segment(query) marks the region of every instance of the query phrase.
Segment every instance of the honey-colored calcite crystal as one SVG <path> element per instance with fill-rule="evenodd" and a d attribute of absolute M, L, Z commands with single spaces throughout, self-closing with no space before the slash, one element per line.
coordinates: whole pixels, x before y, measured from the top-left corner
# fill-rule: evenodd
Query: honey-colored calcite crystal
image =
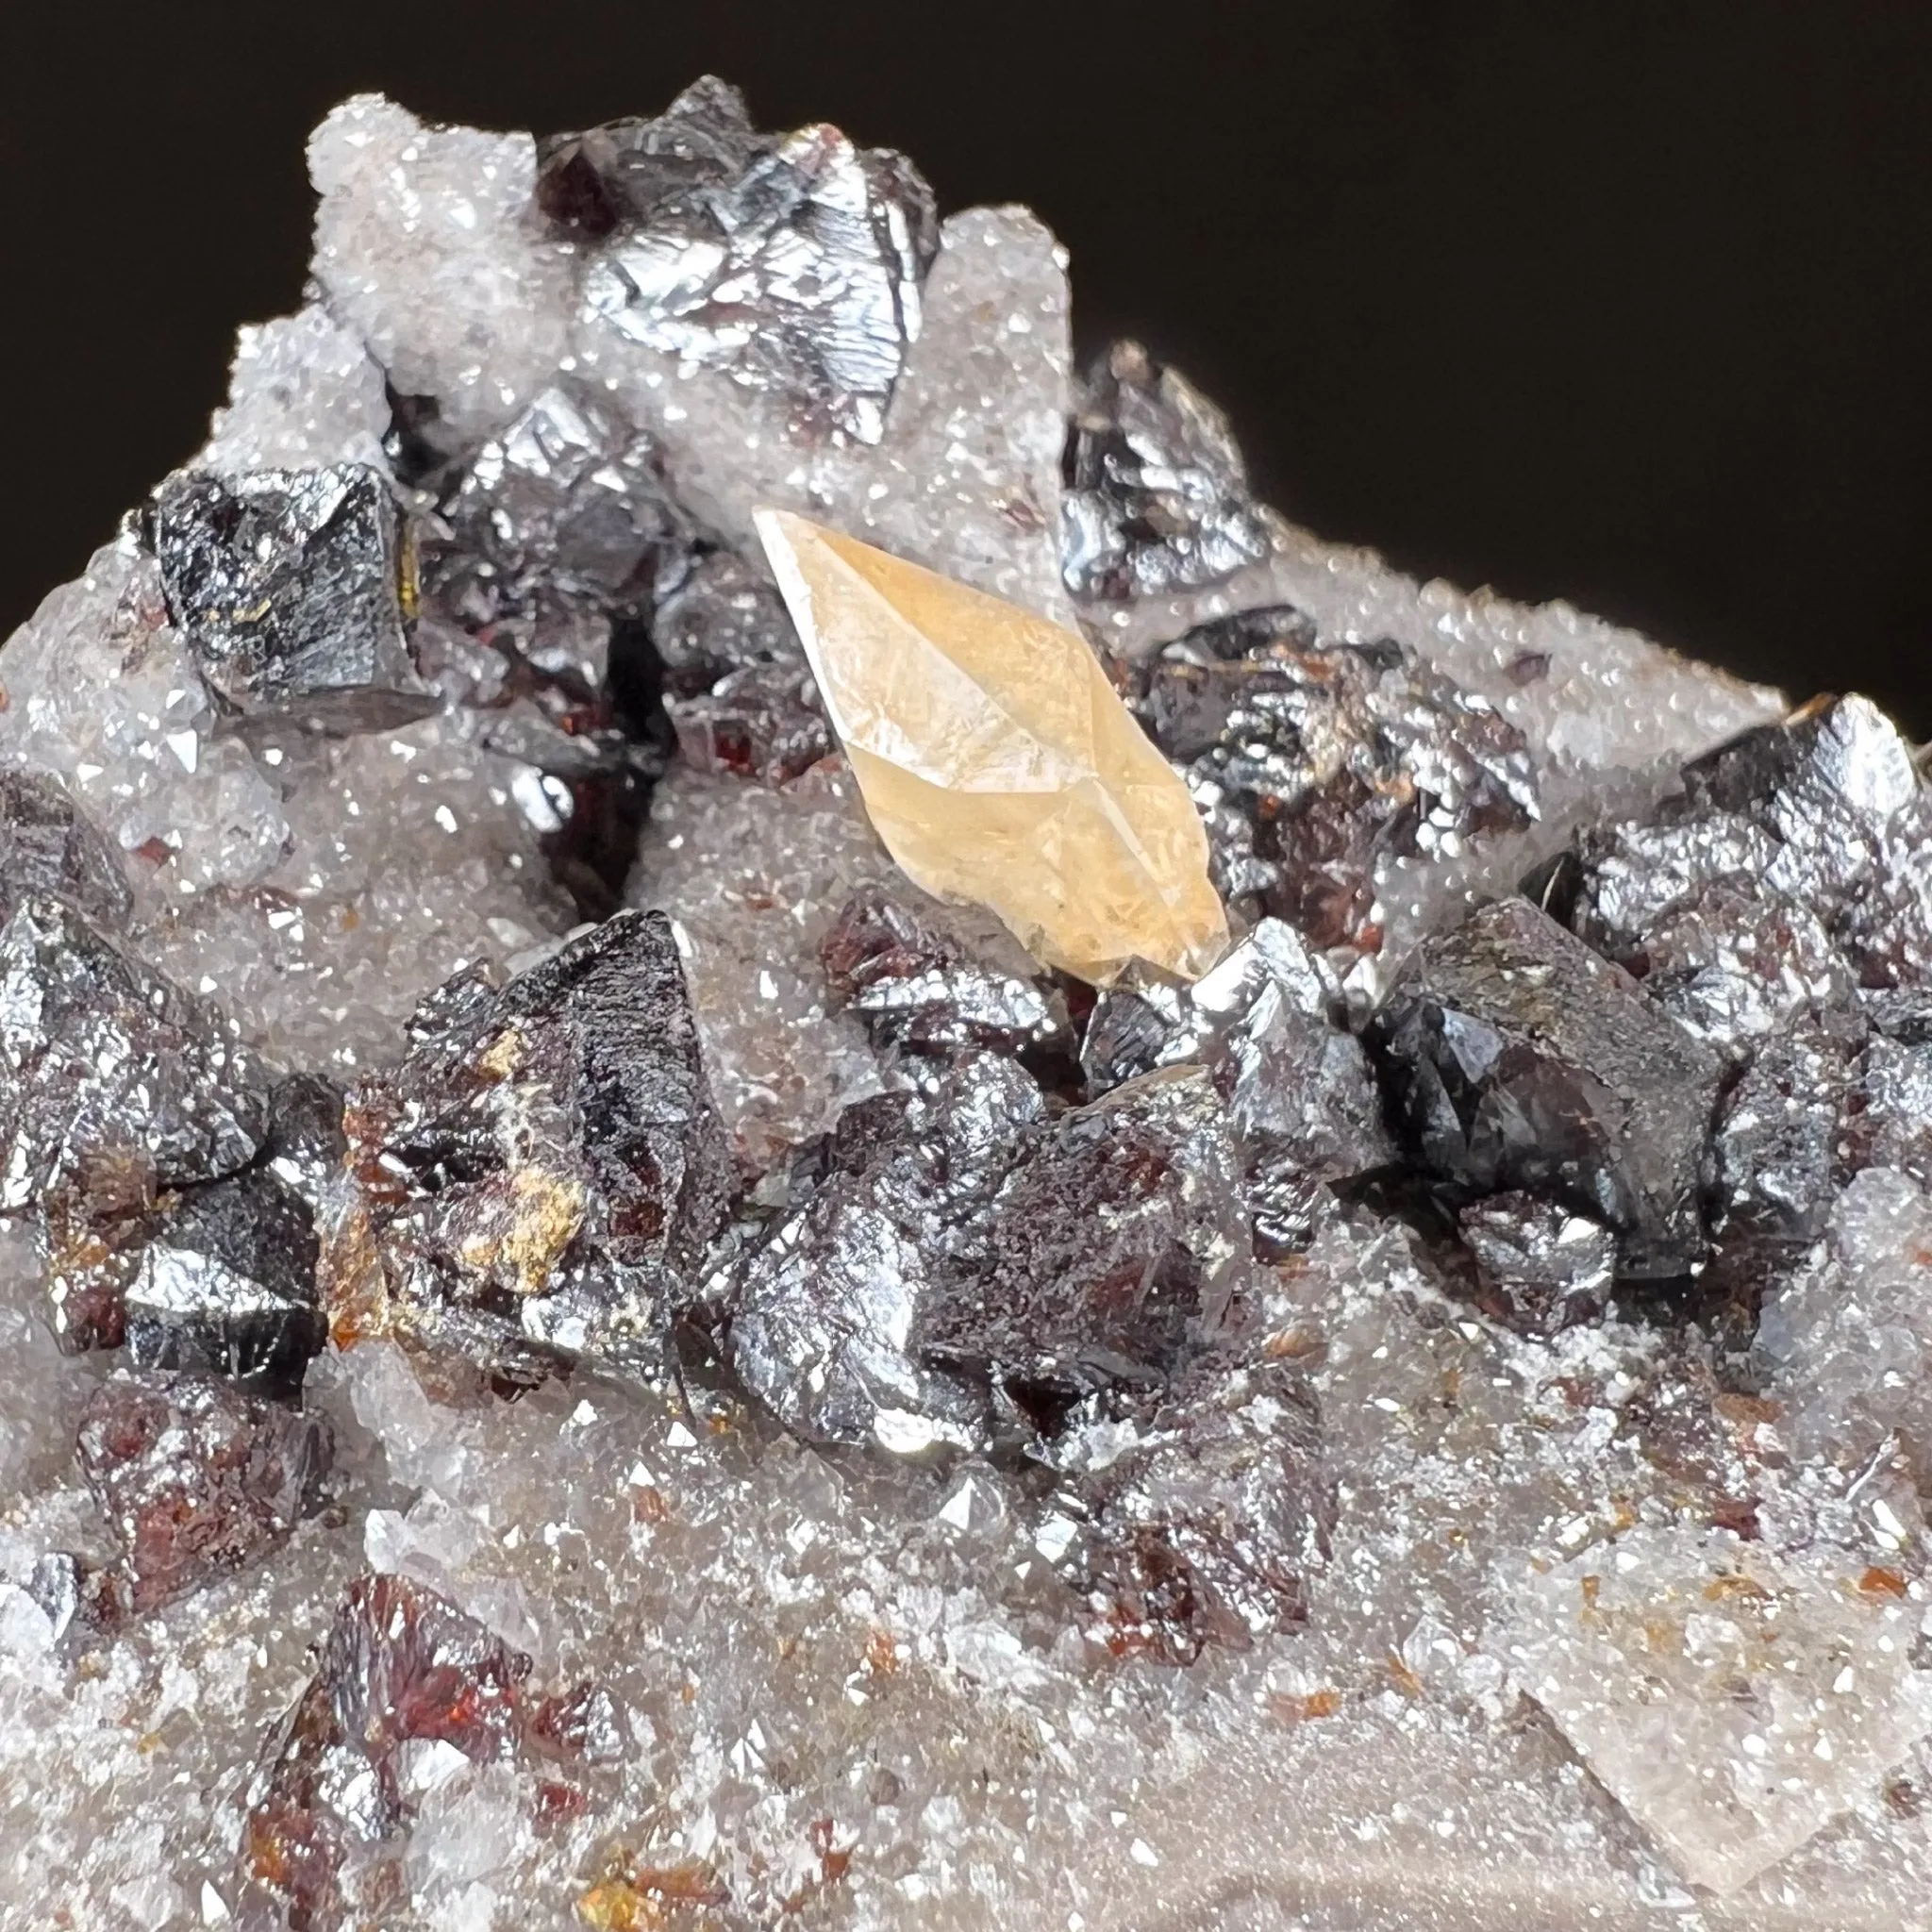
<path fill-rule="evenodd" d="M 1040 959 L 1098 985 L 1110 982 L 1135 958 L 1191 979 L 1206 972 L 1228 943 L 1224 913 L 1208 876 L 1207 838 L 1186 788 L 1130 715 L 1084 640 L 1052 622 L 785 511 L 760 510 L 756 524 L 874 825 L 897 864 L 928 892 L 989 907 Z"/>

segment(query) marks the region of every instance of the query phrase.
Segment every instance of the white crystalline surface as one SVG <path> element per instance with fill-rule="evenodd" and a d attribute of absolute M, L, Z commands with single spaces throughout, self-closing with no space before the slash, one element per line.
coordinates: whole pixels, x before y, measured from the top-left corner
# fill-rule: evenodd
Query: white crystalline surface
<path fill-rule="evenodd" d="M 1784 1427 L 1796 1449 L 1854 1465 L 1894 1433 L 1903 1440 L 1919 1470 L 1932 1469 L 1932 1202 L 1916 1180 L 1895 1170 L 1874 1167 L 1857 1176 L 1838 1202 L 1812 1268 L 1771 1296 L 1761 1319 L 1757 1345 L 1771 1371 L 1771 1386 L 1788 1406 Z"/>
<path fill-rule="evenodd" d="M 1812 1836 L 1819 1824 L 1880 1778 L 1932 1725 L 1932 1684 L 1908 1661 L 1919 1613 L 1886 1589 L 1861 1584 L 1860 1566 L 1788 1562 L 1728 1533 L 1641 1530 L 1621 1538 L 1611 1548 L 1518 1578 L 1514 1625 L 1505 1650 L 1510 1664 L 1613 1794 L 1670 1844 L 1687 1876 L 1724 1890 Z"/>
<path fill-rule="evenodd" d="M 357 462 L 387 469 L 383 441 L 391 425 L 384 373 L 357 331 L 335 319 L 325 308 L 313 304 L 293 315 L 240 330 L 228 402 L 212 419 L 210 440 L 199 459 L 206 467 L 228 473 Z"/>
<path fill-rule="evenodd" d="M 58 774 L 120 853 L 143 915 L 145 949 L 175 978 L 224 1004 L 252 1038 L 291 1065 L 353 1067 L 388 1057 L 399 1024 L 422 996 L 468 961 L 500 964 L 568 923 L 568 904 L 551 884 L 518 794 L 533 773 L 478 745 L 462 719 L 431 719 L 396 733 L 322 741 L 292 732 L 255 751 L 226 731 L 165 613 L 152 565 L 124 541 L 98 552 L 86 577 L 53 593 L 0 656 L 0 685 L 15 679 L 22 695 L 0 712 L 0 756 Z"/>
<path fill-rule="evenodd" d="M 493 1752 L 419 1733 L 390 1762 L 398 1828 L 350 1857 L 380 1932 L 675 1928 L 1279 1928 L 1290 1932 L 1900 1932 L 1932 1924 L 1932 1676 L 1921 1493 L 1932 1481 L 1932 1214 L 1902 1124 L 1804 1238 L 1786 1237 L 1745 1376 L 1698 1332 L 1628 1309 L 1541 1340 L 1511 1332 L 1394 1211 L 1324 1195 L 1310 1247 L 1252 1275 L 1256 1359 L 1307 1377 L 1335 1509 L 1296 1620 L 1178 1665 L 1104 1641 L 1059 1570 L 1081 1532 L 1057 1474 L 1001 1456 L 934 1465 L 805 1446 L 697 1350 L 657 1388 L 578 1366 L 527 1390 L 346 1324 L 309 1368 L 302 1397 L 337 1433 L 322 1507 L 265 1556 L 146 1614 L 70 1623 L 59 1561 L 113 1562 L 112 1526 L 74 1459 L 76 1420 L 125 1355 L 61 1356 L 46 1323 L 42 1225 L 0 1227 L 0 1929 L 139 1932 L 289 1924 L 249 1895 L 245 1831 L 348 1586 L 369 1571 L 410 1578 L 529 1658 L 529 1696 L 593 1683 L 609 1701 L 594 1750 Z M 745 544 L 755 507 L 786 506 L 1067 622 L 1058 562 L 1070 314 L 1064 254 L 1024 209 L 972 209 L 947 219 L 879 440 L 857 442 L 718 368 L 686 368 L 604 327 L 582 299 L 589 244 L 539 216 L 532 137 L 438 128 L 368 95 L 334 111 L 309 150 L 320 203 L 311 305 L 246 332 L 202 464 L 226 474 L 360 462 L 386 475 L 432 538 L 435 494 L 390 441 L 388 391 L 415 399 L 457 468 L 553 383 L 588 390 L 658 445 L 666 486 L 708 543 Z M 332 737 L 223 716 L 132 525 L 0 648 L 0 761 L 53 774 L 101 836 L 130 888 L 127 948 L 231 1015 L 275 1068 L 354 1077 L 401 1059 L 410 1011 L 465 967 L 502 978 L 551 952 L 582 914 L 552 859 L 571 788 L 484 742 L 491 713 L 458 700 L 404 728 Z M 750 1192 L 719 1254 L 795 1186 L 791 1163 L 858 1101 L 929 1095 L 930 1071 L 837 1007 L 818 950 L 850 896 L 869 887 L 994 974 L 1033 971 L 987 913 L 931 903 L 895 874 L 836 754 L 781 787 L 674 763 L 605 886 L 672 919 L 713 1099 Z M 1541 791 L 1533 828 L 1378 874 L 1392 968 L 1402 947 L 1558 845 L 1573 819 L 1646 809 L 1678 763 L 1779 712 L 1780 701 L 1592 619 L 1413 581 L 1276 522 L 1271 557 L 1212 589 L 1081 617 L 1133 658 L 1209 616 L 1286 600 L 1336 640 L 1397 640 L 1522 728 Z M 1143 1448 L 1131 1414 L 1084 1430 L 1090 1474 Z M 454 1162 L 447 1119 L 413 1143 L 411 1177 Z M 340 1817 L 373 1815 L 369 1776 L 327 1796 Z"/>

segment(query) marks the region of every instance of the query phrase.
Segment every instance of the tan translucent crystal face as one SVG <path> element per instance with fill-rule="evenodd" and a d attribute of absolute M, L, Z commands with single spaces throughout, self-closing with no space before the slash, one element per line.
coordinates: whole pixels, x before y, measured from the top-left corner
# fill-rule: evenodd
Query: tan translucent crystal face
<path fill-rule="evenodd" d="M 900 867 L 928 892 L 990 907 L 1039 959 L 1104 985 L 1136 958 L 1192 980 L 1210 967 L 1228 942 L 1224 914 L 1208 874 L 1208 841 L 1187 789 L 1132 719 L 1082 638 L 1038 616 L 784 511 L 759 510 L 757 525 L 877 832 Z"/>

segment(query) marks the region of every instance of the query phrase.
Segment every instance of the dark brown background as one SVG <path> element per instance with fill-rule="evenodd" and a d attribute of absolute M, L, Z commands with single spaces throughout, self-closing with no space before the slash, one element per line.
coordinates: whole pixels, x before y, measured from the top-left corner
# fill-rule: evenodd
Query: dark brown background
<path fill-rule="evenodd" d="M 1404 565 L 1537 598 L 1559 593 L 1752 674 L 1806 689 L 1861 685 L 1932 734 L 1923 564 L 1932 512 L 1928 214 L 1932 214 L 1932 5 L 1363 0 L 1333 5 L 928 0 L 857 5 L 307 0 L 93 6 L 0 5 L 0 342 L 7 472 L 0 518 L 0 630 L 79 565 L 120 511 L 197 444 L 239 323 L 298 302 L 309 220 L 302 136 L 342 93 L 379 87 L 428 116 L 548 130 L 653 108 L 705 68 L 739 81 L 768 125 L 823 118 L 915 155 L 946 204 L 1028 199 L 1072 246 L 1082 343 L 1137 331 L 1232 410 L 1256 471 L 1280 507 L 1331 535 L 1374 541 Z"/>

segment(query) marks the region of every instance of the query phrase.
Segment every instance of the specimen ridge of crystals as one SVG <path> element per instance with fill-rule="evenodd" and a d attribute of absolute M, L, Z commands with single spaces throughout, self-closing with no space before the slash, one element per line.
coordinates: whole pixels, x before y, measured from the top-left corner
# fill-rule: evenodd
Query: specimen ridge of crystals
<path fill-rule="evenodd" d="M 758 527 L 877 830 L 908 874 L 935 895 L 988 904 L 1037 957 L 1092 983 L 1108 983 L 1136 958 L 1193 979 L 1226 945 L 1226 922 L 1208 875 L 1206 840 L 1184 787 L 1141 734 L 1085 641 L 1043 620 L 784 511 L 760 511 Z"/>
<path fill-rule="evenodd" d="M 941 209 L 911 160 L 825 125 L 762 130 L 736 89 L 707 75 L 660 110 L 546 137 L 434 125 L 374 94 L 344 101 L 310 140 L 316 246 L 299 310 L 242 331 L 208 441 L 0 650 L 0 1932 L 675 1932 L 1323 1928 L 1361 1932 L 1905 1932 L 1932 1890 L 1932 788 L 1906 734 L 1856 694 L 1787 702 L 1578 611 L 1422 583 L 1289 524 L 1258 498 L 1232 423 L 1177 370 L 1124 341 L 1073 367 L 1067 252 L 1025 208 Z"/>

